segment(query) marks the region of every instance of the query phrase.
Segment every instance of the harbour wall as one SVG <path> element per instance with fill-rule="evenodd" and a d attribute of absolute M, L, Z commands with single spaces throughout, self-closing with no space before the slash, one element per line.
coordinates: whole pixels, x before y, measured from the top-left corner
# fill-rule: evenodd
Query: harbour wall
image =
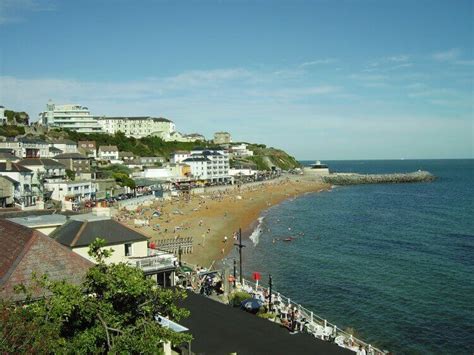
<path fill-rule="evenodd" d="M 415 171 L 417 172 L 405 173 L 379 174 L 366 174 L 344 173 L 337 173 L 321 176 L 323 181 L 334 185 L 344 185 L 367 184 L 392 183 L 405 183 L 428 182 L 433 181 L 436 177 L 428 171 Z"/>

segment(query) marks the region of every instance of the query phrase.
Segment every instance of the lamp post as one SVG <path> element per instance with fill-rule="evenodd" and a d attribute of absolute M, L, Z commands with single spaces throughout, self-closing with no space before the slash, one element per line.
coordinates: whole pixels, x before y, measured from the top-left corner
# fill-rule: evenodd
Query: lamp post
<path fill-rule="evenodd" d="M 272 285 L 273 287 L 272 282 L 272 277 L 270 273 L 269 278 L 269 312 L 273 311 L 272 310 Z"/>
<path fill-rule="evenodd" d="M 239 228 L 239 241 L 238 245 L 237 243 L 233 244 L 239 248 L 239 256 L 240 260 L 239 271 L 240 272 L 239 277 L 240 282 L 242 285 L 242 248 L 246 246 L 242 244 L 242 237 L 241 228 Z"/>

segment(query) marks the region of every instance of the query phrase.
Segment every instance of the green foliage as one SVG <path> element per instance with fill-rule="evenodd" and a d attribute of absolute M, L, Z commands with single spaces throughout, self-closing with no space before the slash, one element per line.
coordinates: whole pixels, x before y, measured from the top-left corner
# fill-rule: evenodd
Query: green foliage
<path fill-rule="evenodd" d="M 239 307 L 243 301 L 252 297 L 249 293 L 242 291 L 238 291 L 229 296 L 230 305 L 231 304 L 235 307 Z"/>
<path fill-rule="evenodd" d="M 116 179 L 115 180 L 120 186 L 125 187 L 125 186 L 130 188 L 133 189 L 137 186 L 136 185 L 135 181 L 126 174 L 124 173 L 118 173 L 118 172 L 112 174 L 112 178 Z"/>
<path fill-rule="evenodd" d="M 7 119 L 8 124 L 17 125 L 28 125 L 29 121 L 29 115 L 25 112 L 17 112 L 10 110 L 5 110 L 5 115 Z"/>
<path fill-rule="evenodd" d="M 26 134 L 25 133 L 25 131 L 24 127 L 20 126 L 12 125 L 3 125 L 5 126 L 0 126 L 0 136 L 11 137 L 13 137 Z"/>
<path fill-rule="evenodd" d="M 82 140 L 95 140 L 97 144 L 97 147 L 105 145 L 116 145 L 120 151 L 129 151 L 140 157 L 149 156 L 162 156 L 166 158 L 170 156 L 175 150 L 190 150 L 197 146 L 212 147 L 216 147 L 212 143 L 206 142 L 166 142 L 160 138 L 151 136 L 139 139 L 131 137 L 126 137 L 123 132 L 118 132 L 114 135 L 110 135 L 101 133 L 97 133 L 89 134 L 81 133 L 74 131 L 67 130 L 63 131 L 67 134 L 67 138 L 77 141 Z"/>
<path fill-rule="evenodd" d="M 6 300 L 0 300 L 0 353 L 136 353 L 153 354 L 158 353 L 163 340 L 168 340 L 175 344 L 180 344 L 191 339 L 190 335 L 174 332 L 159 325 L 154 318 L 159 314 L 176 321 L 189 315 L 189 311 L 176 306 L 175 301 L 186 296 L 185 292 L 158 287 L 154 281 L 145 277 L 142 271 L 123 263 L 107 265 L 104 261 L 110 254 L 110 250 L 104 249 L 104 240 L 97 240 L 91 245 L 90 254 L 96 258 L 98 264 L 90 268 L 82 285 L 74 285 L 64 282 L 50 280 L 46 277 L 36 278 L 37 284 L 49 292 L 48 296 L 35 300 L 29 299 L 25 305 L 12 304 Z"/>
<path fill-rule="evenodd" d="M 74 181 L 75 179 L 75 172 L 69 169 L 66 169 L 65 172 L 69 180 Z"/>

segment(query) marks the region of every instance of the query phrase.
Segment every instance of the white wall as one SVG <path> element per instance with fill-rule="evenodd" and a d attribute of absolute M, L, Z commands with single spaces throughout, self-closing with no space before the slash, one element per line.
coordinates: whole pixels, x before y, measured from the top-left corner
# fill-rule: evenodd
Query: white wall
<path fill-rule="evenodd" d="M 111 257 L 106 259 L 107 263 L 116 263 L 123 262 L 127 263 L 130 259 L 125 254 L 125 244 L 117 244 L 119 245 L 108 246 L 103 249 L 108 249 L 112 248 L 114 251 Z M 130 257 L 141 257 L 147 256 L 148 251 L 147 246 L 147 241 L 141 241 L 132 243 L 132 253 Z M 71 249 L 78 254 L 91 261 L 94 262 L 93 258 L 88 255 L 89 247 L 88 246 L 84 247 L 80 247 Z"/>

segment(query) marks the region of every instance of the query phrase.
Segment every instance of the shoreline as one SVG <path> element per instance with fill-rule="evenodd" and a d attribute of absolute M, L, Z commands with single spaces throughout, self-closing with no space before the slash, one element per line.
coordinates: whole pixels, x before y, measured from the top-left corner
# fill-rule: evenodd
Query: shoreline
<path fill-rule="evenodd" d="M 234 235 L 241 227 L 243 240 L 248 240 L 253 231 L 257 227 L 258 219 L 266 210 L 287 200 L 307 194 L 330 190 L 332 185 L 310 176 L 291 175 L 272 180 L 264 181 L 247 185 L 242 185 L 240 189 L 236 186 L 229 186 L 226 190 L 221 189 L 204 194 L 191 195 L 188 199 L 182 197 L 164 201 L 154 201 L 151 206 L 141 206 L 134 212 L 119 211 L 116 217 L 123 224 L 149 237 L 151 241 L 180 237 L 193 237 L 193 253 L 182 255 L 182 260 L 190 264 L 208 267 L 212 264 L 216 263 L 227 257 L 234 248 Z M 139 218 L 146 221 L 149 225 L 140 227 L 134 225 L 134 220 Z M 154 211 L 159 211 L 160 216 L 153 216 Z"/>

